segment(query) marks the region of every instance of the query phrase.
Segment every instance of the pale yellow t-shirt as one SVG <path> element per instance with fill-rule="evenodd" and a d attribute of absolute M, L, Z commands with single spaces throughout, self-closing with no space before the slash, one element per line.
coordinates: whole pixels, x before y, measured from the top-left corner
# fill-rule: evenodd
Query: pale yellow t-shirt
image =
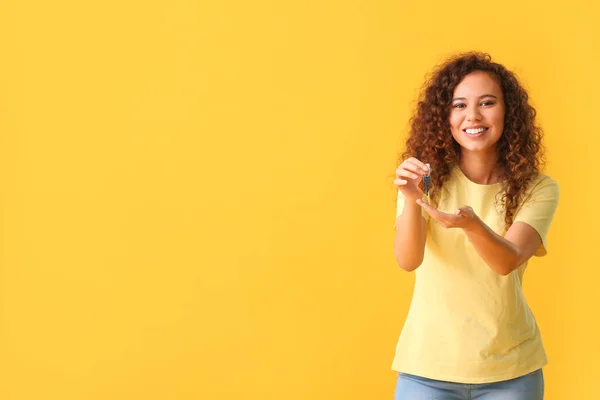
<path fill-rule="evenodd" d="M 427 239 L 423 262 L 415 271 L 416 275 L 412 302 L 396 348 L 392 369 L 398 371 L 438 380 L 466 383 L 483 383 L 511 379 L 534 371 L 546 365 L 548 361 L 536 321 L 524 297 L 522 283 L 526 263 L 506 276 L 494 272 L 477 253 L 461 228 L 445 228 L 424 213 L 427 221 Z M 438 210 L 453 214 L 459 206 L 469 205 L 484 223 L 502 236 L 504 232 L 504 216 L 495 204 L 496 195 L 501 188 L 501 184 L 483 185 L 471 182 L 456 165 L 445 186 L 447 190 L 440 200 Z M 513 220 L 530 224 L 540 235 L 543 243 L 535 254 L 540 257 L 547 253 L 546 236 L 558 203 L 559 191 L 557 183 L 548 176 L 540 174 L 529 188 L 528 194 Z M 398 191 L 397 218 L 401 214 L 405 198 Z"/>

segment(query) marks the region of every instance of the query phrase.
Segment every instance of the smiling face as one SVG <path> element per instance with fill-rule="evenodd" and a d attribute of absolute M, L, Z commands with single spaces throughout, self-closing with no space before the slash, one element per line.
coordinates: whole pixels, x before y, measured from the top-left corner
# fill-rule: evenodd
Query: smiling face
<path fill-rule="evenodd" d="M 452 135 L 461 147 L 461 151 L 480 152 L 489 152 L 495 149 L 496 144 L 501 137 L 504 127 L 504 121 L 505 107 L 502 90 L 498 81 L 484 71 L 476 71 L 466 76 L 455 88 L 449 118 Z"/>

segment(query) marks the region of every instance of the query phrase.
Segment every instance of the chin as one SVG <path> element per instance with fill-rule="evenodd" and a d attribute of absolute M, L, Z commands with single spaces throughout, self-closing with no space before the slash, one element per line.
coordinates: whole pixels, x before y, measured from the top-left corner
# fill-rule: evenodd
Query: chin
<path fill-rule="evenodd" d="M 479 152 L 480 153 L 488 153 L 496 150 L 495 146 L 462 146 L 461 144 L 461 147 L 462 151 L 466 151 L 475 153 Z"/>

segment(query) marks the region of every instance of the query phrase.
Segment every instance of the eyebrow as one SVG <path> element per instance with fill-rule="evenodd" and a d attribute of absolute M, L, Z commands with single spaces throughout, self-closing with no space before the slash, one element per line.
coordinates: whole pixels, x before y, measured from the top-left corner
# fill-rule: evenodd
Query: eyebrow
<path fill-rule="evenodd" d="M 494 95 L 490 94 L 485 94 L 478 97 L 481 99 L 487 97 L 492 97 L 497 99 L 498 98 Z M 466 98 L 464 97 L 455 97 L 457 98 L 453 98 L 452 101 L 459 100 L 466 100 Z"/>

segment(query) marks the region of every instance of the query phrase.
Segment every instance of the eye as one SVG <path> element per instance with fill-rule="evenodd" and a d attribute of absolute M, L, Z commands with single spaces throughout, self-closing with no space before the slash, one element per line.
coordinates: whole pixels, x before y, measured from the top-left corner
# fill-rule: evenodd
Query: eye
<path fill-rule="evenodd" d="M 455 103 L 453 106 L 453 108 L 464 108 L 465 106 L 465 104 L 463 103 Z"/>
<path fill-rule="evenodd" d="M 492 101 L 485 101 L 481 103 L 481 105 L 486 106 L 496 104 Z"/>

